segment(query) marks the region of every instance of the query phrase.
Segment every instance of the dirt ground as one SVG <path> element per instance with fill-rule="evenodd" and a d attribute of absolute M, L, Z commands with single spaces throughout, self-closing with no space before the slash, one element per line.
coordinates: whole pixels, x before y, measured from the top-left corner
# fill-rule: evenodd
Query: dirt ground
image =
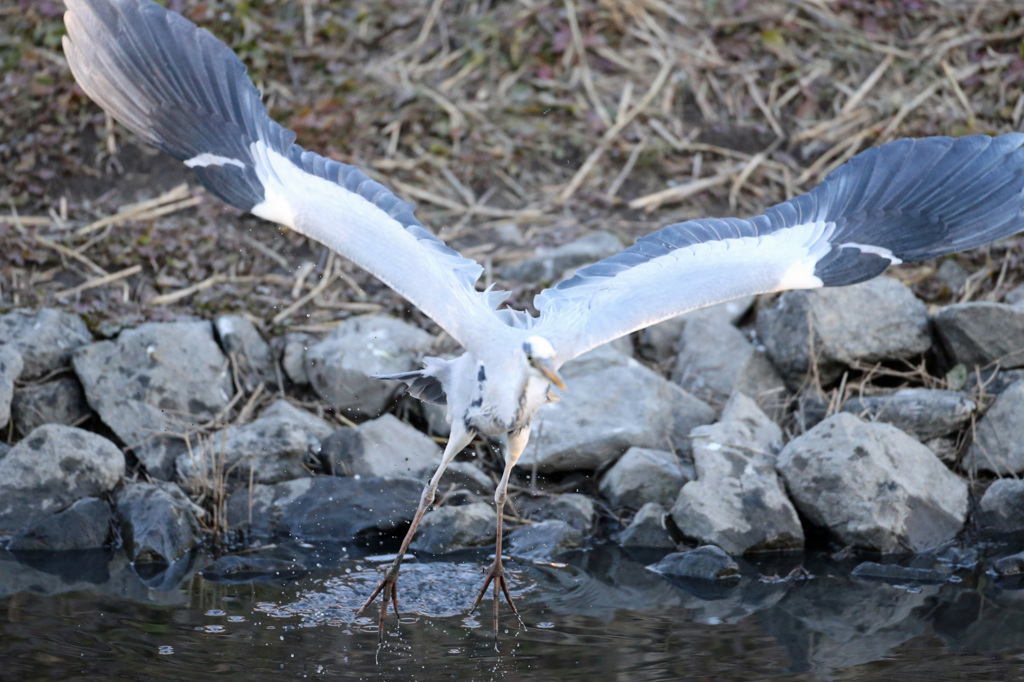
<path fill-rule="evenodd" d="M 626 243 L 664 224 L 701 216 L 751 215 L 813 186 L 858 151 L 904 136 L 992 134 L 1021 130 L 1024 117 L 1024 4 L 994 0 L 773 1 L 695 0 L 431 0 L 226 2 L 219 0 L 169 0 L 168 4 L 228 43 L 246 62 L 274 117 L 296 131 L 301 145 L 362 168 L 416 205 L 422 222 L 488 268 L 487 279 L 501 280 L 502 266 L 595 229 L 611 230 Z M 196 185 L 184 167 L 140 144 L 93 105 L 73 82 L 60 49 L 62 3 L 45 0 L 17 0 L 0 8 L 0 309 L 50 306 L 78 312 L 101 336 L 142 321 L 241 311 L 270 335 L 289 330 L 324 330 L 346 315 L 381 309 L 431 325 L 375 280 L 308 241 L 225 206 Z M 899 274 L 935 305 L 968 298 L 998 298 L 1021 279 L 1022 241 L 1015 238 L 957 259 L 973 274 L 965 292 L 955 292 L 933 277 L 937 262 L 905 267 Z M 508 283 L 522 303 L 542 283 Z"/>

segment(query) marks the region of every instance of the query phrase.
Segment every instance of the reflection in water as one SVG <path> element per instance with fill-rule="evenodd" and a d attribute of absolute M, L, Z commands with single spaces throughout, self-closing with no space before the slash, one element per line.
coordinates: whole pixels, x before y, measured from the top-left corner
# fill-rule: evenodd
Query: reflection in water
<path fill-rule="evenodd" d="M 480 553 L 410 564 L 400 579 L 400 625 L 391 615 L 384 649 L 378 652 L 375 615 L 354 621 L 355 610 L 377 582 L 379 566 L 342 547 L 291 547 L 264 551 L 265 565 L 306 568 L 283 572 L 291 577 L 239 584 L 236 571 L 223 583 L 201 578 L 192 569 L 208 562 L 202 558 L 144 578 L 118 553 L 91 552 L 62 555 L 0 553 L 0 680 L 42 677 L 166 679 L 236 673 L 251 678 L 304 675 L 380 679 L 421 678 L 441 674 L 450 679 L 558 678 L 673 679 L 696 676 L 744 679 L 761 676 L 830 677 L 900 675 L 951 677 L 1007 677 L 1024 663 L 1024 587 L 960 569 L 956 581 L 937 585 L 895 585 L 851 579 L 848 566 L 796 554 L 741 564 L 744 578 L 726 589 L 668 581 L 644 568 L 661 556 L 632 555 L 611 547 L 574 554 L 563 566 L 511 562 L 510 578 L 526 627 L 504 608 L 497 652 L 488 612 L 466 614 L 482 578 Z M 786 575 L 804 561 L 814 576 L 811 580 L 760 580 L 759 576 Z M 260 563 L 246 561 L 247 572 Z"/>

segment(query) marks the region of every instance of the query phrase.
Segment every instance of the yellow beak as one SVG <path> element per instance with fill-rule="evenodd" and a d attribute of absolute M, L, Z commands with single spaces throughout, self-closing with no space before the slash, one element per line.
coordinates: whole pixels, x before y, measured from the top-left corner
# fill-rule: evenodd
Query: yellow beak
<path fill-rule="evenodd" d="M 566 390 L 566 386 L 563 380 L 551 362 L 538 360 L 536 363 L 536 367 L 543 373 L 545 377 L 555 385 L 562 390 Z"/>

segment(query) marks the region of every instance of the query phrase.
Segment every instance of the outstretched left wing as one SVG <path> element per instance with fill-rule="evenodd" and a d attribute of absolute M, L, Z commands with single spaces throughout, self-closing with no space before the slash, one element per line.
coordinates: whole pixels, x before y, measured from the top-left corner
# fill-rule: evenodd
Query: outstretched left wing
<path fill-rule="evenodd" d="M 977 246 L 1024 230 L 1024 134 L 1014 133 L 996 137 L 902 139 L 861 153 L 830 174 L 810 192 L 770 208 L 766 214 L 749 219 L 699 219 L 671 225 L 639 239 L 634 246 L 577 272 L 574 276 L 539 294 L 534 303 L 542 315 L 532 331 L 552 341 L 560 364 L 596 346 L 687 311 L 752 294 L 853 284 L 875 277 L 892 264 L 927 259 Z"/>
<path fill-rule="evenodd" d="M 271 120 L 241 61 L 225 44 L 183 17 L 147 0 L 66 0 L 64 53 L 79 84 L 101 107 L 148 142 L 188 165 L 203 185 L 222 200 L 265 219 L 290 227 L 328 246 L 372 273 L 433 319 L 466 347 L 481 347 L 506 326 L 492 311 L 500 296 L 476 291 L 474 284 L 483 270 L 476 262 L 461 256 L 427 231 L 413 215 L 412 207 L 356 168 L 327 159 L 294 144 L 295 134 Z"/>

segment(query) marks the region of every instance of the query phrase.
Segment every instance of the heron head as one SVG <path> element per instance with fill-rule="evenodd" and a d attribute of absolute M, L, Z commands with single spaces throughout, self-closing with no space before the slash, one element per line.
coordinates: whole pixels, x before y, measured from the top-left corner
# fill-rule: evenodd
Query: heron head
<path fill-rule="evenodd" d="M 564 382 L 555 367 L 556 352 L 552 345 L 547 339 L 535 335 L 527 338 L 523 344 L 523 350 L 528 364 L 555 385 L 564 390 L 566 389 Z"/>

